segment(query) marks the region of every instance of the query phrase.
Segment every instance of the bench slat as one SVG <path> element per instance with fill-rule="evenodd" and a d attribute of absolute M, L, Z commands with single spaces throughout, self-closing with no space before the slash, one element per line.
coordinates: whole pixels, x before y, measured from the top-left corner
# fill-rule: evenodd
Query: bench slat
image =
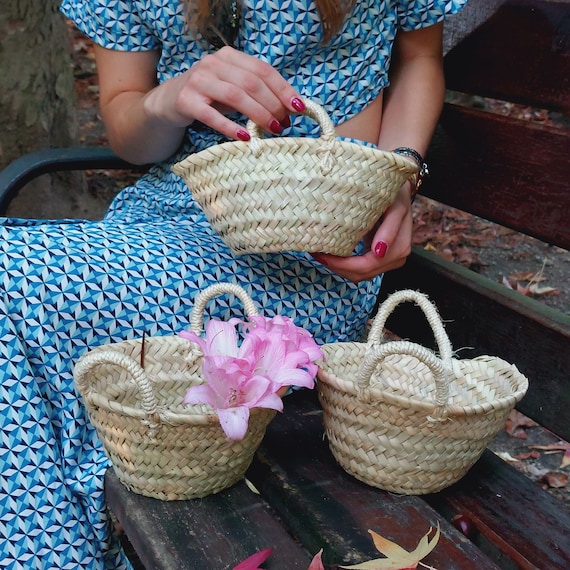
<path fill-rule="evenodd" d="M 191 501 L 161 501 L 130 492 L 119 481 L 113 471 L 109 468 L 105 481 L 105 493 L 108 506 L 120 522 L 134 549 L 147 570 L 179 570 L 183 568 L 195 568 L 228 570 L 255 552 L 272 546 L 276 549 L 264 566 L 269 570 L 307 569 L 310 559 L 307 554 L 280 525 L 269 507 L 242 482 L 236 486 L 219 494 Z"/>
<path fill-rule="evenodd" d="M 409 550 L 413 549 L 425 533 L 439 521 L 442 533 L 436 548 L 423 562 L 447 570 L 491 569 L 497 566 L 433 510 L 419 497 L 395 495 L 363 484 L 347 474 L 336 464 L 323 437 L 322 414 L 314 393 L 304 391 L 285 397 L 285 411 L 271 423 L 262 446 L 247 476 L 276 511 L 290 531 L 312 553 L 324 548 L 323 561 L 327 564 L 352 564 L 381 556 L 374 547 L 367 529 L 372 529 Z"/>
<path fill-rule="evenodd" d="M 529 379 L 530 386 L 527 394 L 519 404 L 520 410 L 566 440 L 570 439 L 570 391 L 568 387 L 568 372 L 570 368 L 570 317 L 481 276 L 466 268 L 447 261 L 437 255 L 415 247 L 404 268 L 386 274 L 381 291 L 382 299 L 393 291 L 408 288 L 417 289 L 427 294 L 438 308 L 454 348 L 460 350 L 458 358 L 470 358 L 483 354 L 498 356 L 515 364 Z M 424 319 L 413 307 L 402 306 L 388 321 L 388 328 L 398 335 L 428 346 L 433 345 L 433 336 Z M 470 350 L 462 347 L 477 347 Z"/>
<path fill-rule="evenodd" d="M 570 4 L 564 1 L 510 0 L 500 7 L 487 21 L 461 41 L 446 55 L 445 66 L 447 84 L 450 89 L 539 107 L 565 111 L 570 110 Z"/>
<path fill-rule="evenodd" d="M 447 104 L 427 156 L 430 174 L 422 188 L 423 195 L 569 250 L 570 248 L 570 197 L 568 177 L 568 153 L 570 149 L 570 129 L 550 127 L 449 104 Z"/>
<path fill-rule="evenodd" d="M 496 543 L 497 549 L 514 562 L 517 568 L 531 569 L 538 568 L 570 568 L 570 513 L 554 498 L 530 480 L 522 476 L 488 449 L 475 467 L 457 484 L 439 493 L 427 496 L 425 500 L 451 520 L 454 516 L 467 514 L 479 533 L 471 538 L 482 548 L 487 544 Z M 533 508 L 533 504 L 540 504 L 540 509 Z"/>

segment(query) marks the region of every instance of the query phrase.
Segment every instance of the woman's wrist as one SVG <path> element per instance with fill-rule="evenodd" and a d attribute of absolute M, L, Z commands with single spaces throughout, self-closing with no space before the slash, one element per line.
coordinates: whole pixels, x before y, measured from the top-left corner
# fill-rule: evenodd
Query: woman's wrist
<path fill-rule="evenodd" d="M 411 192 L 410 201 L 413 203 L 418 192 L 422 184 L 424 179 L 429 173 L 428 165 L 427 164 L 420 153 L 414 149 L 407 147 L 398 147 L 391 152 L 410 158 L 416 162 L 418 166 L 418 172 L 414 173 L 409 179 L 411 187 Z"/>

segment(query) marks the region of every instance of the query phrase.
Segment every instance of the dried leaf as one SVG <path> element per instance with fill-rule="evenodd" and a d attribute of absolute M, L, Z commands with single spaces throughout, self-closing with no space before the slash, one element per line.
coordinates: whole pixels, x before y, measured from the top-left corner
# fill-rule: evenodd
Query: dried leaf
<path fill-rule="evenodd" d="M 512 456 L 507 452 L 496 452 L 496 455 L 502 459 L 502 460 L 507 462 L 510 463 L 518 463 L 518 459 Z"/>
<path fill-rule="evenodd" d="M 516 454 L 515 458 L 520 460 L 529 459 L 539 459 L 541 454 L 537 451 L 533 451 L 528 453 L 520 454 Z"/>
<path fill-rule="evenodd" d="M 567 474 L 561 472 L 553 471 L 548 471 L 540 480 L 545 483 L 552 488 L 560 488 L 565 487 L 568 483 L 569 478 Z"/>
<path fill-rule="evenodd" d="M 547 286 L 541 288 L 536 282 L 535 284 L 529 285 L 528 289 L 530 293 L 537 296 L 550 294 L 559 293 L 559 292 L 556 288 Z"/>
<path fill-rule="evenodd" d="M 570 443 L 565 442 L 563 443 L 552 444 L 546 445 L 537 445 L 529 446 L 533 449 L 537 449 L 542 450 L 546 452 L 564 452 L 560 467 L 562 469 L 570 465 Z"/>
<path fill-rule="evenodd" d="M 516 410 L 512 410 L 505 424 L 505 430 L 510 436 L 522 439 L 526 439 L 527 437 L 526 431 L 522 428 L 531 427 L 536 427 L 538 424 L 533 420 L 527 417 Z"/>
<path fill-rule="evenodd" d="M 507 278 L 503 276 L 502 279 L 502 284 L 506 287 L 512 290 L 513 288 L 513 287 Z"/>
<path fill-rule="evenodd" d="M 244 478 L 246 485 L 254 494 L 260 495 L 260 492 L 250 480 L 246 478 Z"/>
<path fill-rule="evenodd" d="M 547 451 L 558 451 L 563 452 L 561 451 L 567 452 L 570 448 L 570 443 L 555 443 L 557 444 L 537 445 L 532 445 L 528 446 L 532 449 L 535 449 Z"/>
<path fill-rule="evenodd" d="M 439 539 L 440 533 L 439 524 L 431 541 L 429 538 L 432 528 L 423 536 L 418 545 L 412 552 L 408 552 L 397 544 L 385 538 L 371 530 L 369 530 L 374 542 L 376 549 L 387 557 L 368 561 L 360 564 L 349 566 L 339 566 L 344 569 L 367 570 L 408 570 L 417 568 L 418 563 L 434 549 Z"/>
<path fill-rule="evenodd" d="M 323 550 L 321 549 L 314 557 L 308 569 L 309 570 L 324 570 L 324 566 L 322 562 L 322 554 Z"/>

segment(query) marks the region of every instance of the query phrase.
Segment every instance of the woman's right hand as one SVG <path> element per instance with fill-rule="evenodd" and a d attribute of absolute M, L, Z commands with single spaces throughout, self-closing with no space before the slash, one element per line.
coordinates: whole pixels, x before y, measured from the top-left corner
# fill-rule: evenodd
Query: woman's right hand
<path fill-rule="evenodd" d="M 268 63 L 229 47 L 224 47 L 216 52 L 206 55 L 186 72 L 153 89 L 145 99 L 145 110 L 149 115 L 174 126 L 186 126 L 197 120 L 230 138 L 244 139 L 244 127 L 228 119 L 226 115 L 233 111 L 239 111 L 269 133 L 278 134 L 289 125 L 289 114 L 302 110 L 299 93 Z"/>
<path fill-rule="evenodd" d="M 185 72 L 158 85 L 156 79 L 159 52 L 122 52 L 94 46 L 99 77 L 101 111 L 111 146 L 118 155 L 133 163 L 149 163 L 166 159 L 177 150 L 185 135 L 185 129 L 195 121 L 199 121 L 231 139 L 247 140 L 249 136 L 244 126 L 230 120 L 226 115 L 237 110 L 269 133 L 277 134 L 289 124 L 289 114 L 302 111 L 304 107 L 297 91 L 268 63 L 227 46 L 214 53 L 206 55 Z"/>

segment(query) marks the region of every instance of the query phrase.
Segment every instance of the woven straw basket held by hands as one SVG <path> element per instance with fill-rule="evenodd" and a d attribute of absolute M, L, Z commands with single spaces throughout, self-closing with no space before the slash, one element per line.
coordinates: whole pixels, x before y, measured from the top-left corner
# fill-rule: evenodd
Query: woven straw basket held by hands
<path fill-rule="evenodd" d="M 419 169 L 415 162 L 404 156 L 336 138 L 334 127 L 325 110 L 311 100 L 304 100 L 306 108 L 305 114 L 319 123 L 321 130 L 320 138 L 300 137 L 283 137 L 263 138 L 260 128 L 249 120 L 247 128 L 252 138 L 249 142 L 236 141 L 223 143 L 191 155 L 173 166 L 173 171 L 184 179 L 213 228 L 235 254 L 293 251 L 320 252 L 349 256 L 361 238 L 371 229 L 395 198 L 403 183 Z"/>
<path fill-rule="evenodd" d="M 318 372 L 318 387 L 330 449 L 338 462 L 348 473 L 368 484 L 393 492 L 412 495 L 436 492 L 459 480 L 479 458 L 489 443 L 502 428 L 511 410 L 527 391 L 528 381 L 514 366 L 496 357 L 483 356 L 470 360 L 452 359 L 452 349 L 437 311 L 424 294 L 407 290 L 393 294 L 381 306 L 372 324 L 367 343 L 337 343 L 323 346 L 326 359 Z M 440 356 L 421 346 L 407 341 L 381 342 L 385 320 L 398 304 L 406 301 L 413 301 L 423 310 L 435 334 Z"/>
<path fill-rule="evenodd" d="M 75 382 L 83 398 L 91 421 L 96 429 L 119 480 L 128 488 L 136 493 L 163 500 L 199 498 L 222 490 L 238 482 L 248 468 L 269 424 L 276 412 L 270 409 L 256 408 L 251 410 L 248 432 L 242 441 L 231 441 L 226 438 L 217 416 L 208 405 L 183 406 L 183 400 L 188 388 L 204 382 L 201 370 L 202 353 L 197 345 L 177 336 L 164 336 L 120 342 L 96 348 L 79 359 L 74 370 Z M 218 284 L 203 290 L 197 298 L 191 317 L 191 329 L 200 334 L 205 304 L 211 297 L 222 293 L 233 293 L 241 299 L 249 316 L 258 314 L 254 305 L 245 291 L 236 285 Z"/>

